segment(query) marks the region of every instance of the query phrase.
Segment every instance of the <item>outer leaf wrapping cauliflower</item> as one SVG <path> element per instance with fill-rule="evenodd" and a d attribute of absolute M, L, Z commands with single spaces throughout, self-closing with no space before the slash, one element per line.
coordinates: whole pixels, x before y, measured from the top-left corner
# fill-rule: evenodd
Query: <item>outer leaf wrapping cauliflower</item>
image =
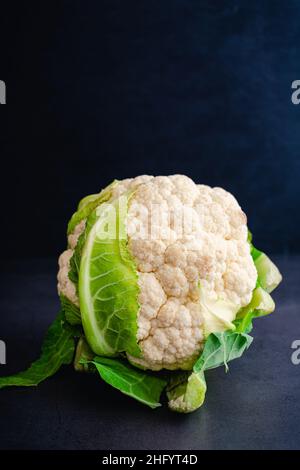
<path fill-rule="evenodd" d="M 233 196 L 222 189 L 196 184 L 186 176 L 176 175 L 165 177 L 142 176 L 117 182 L 112 188 L 107 202 L 117 201 L 123 194 L 130 194 L 126 223 L 127 238 L 126 243 L 128 251 L 134 262 L 138 277 L 138 302 L 136 338 L 141 354 L 132 354 L 127 350 L 129 360 L 135 364 L 150 369 L 190 369 L 203 348 L 204 340 L 211 331 L 225 330 L 234 319 L 238 311 L 250 303 L 257 280 L 257 271 L 250 252 L 246 216 Z M 80 235 L 84 233 L 86 222 L 85 217 L 75 227 L 68 237 L 69 248 L 59 258 L 58 291 L 76 305 L 80 305 L 76 287 L 69 277 L 70 263 Z M 217 316 L 218 322 L 208 320 L 206 304 L 222 302 L 228 307 Z M 204 292 L 206 302 L 201 301 Z"/>

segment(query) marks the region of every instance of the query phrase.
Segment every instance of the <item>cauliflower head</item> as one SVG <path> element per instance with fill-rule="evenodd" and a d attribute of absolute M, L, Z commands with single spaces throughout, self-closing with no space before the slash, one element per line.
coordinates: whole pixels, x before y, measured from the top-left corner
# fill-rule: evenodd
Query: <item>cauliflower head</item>
<path fill-rule="evenodd" d="M 134 365 L 147 369 L 190 369 L 202 350 L 205 340 L 210 333 L 224 331 L 234 327 L 233 323 L 238 312 L 250 303 L 257 281 L 257 273 L 248 239 L 247 218 L 233 195 L 223 189 L 196 184 L 189 178 L 183 175 L 161 176 L 156 177 L 144 175 L 131 179 L 114 182 L 103 198 L 103 193 L 85 198 L 72 218 L 68 238 L 68 249 L 59 257 L 58 292 L 76 306 L 80 308 L 84 330 L 88 342 L 96 354 L 113 355 L 124 353 Z M 114 212 L 119 225 L 123 225 L 123 238 L 108 244 L 99 237 L 99 228 L 105 219 L 110 220 L 110 205 L 115 209 L 122 199 L 126 198 L 125 211 Z M 78 285 L 74 281 L 74 276 L 70 276 L 72 260 L 77 255 L 82 262 L 77 263 Z M 124 293 L 118 294 L 121 285 Z M 122 325 L 118 327 L 118 317 Z"/>
<path fill-rule="evenodd" d="M 143 176 L 114 182 L 99 193 L 83 197 L 69 222 L 67 231 L 68 247 L 59 257 L 58 290 L 61 301 L 61 309 L 47 332 L 40 356 L 27 370 L 12 376 L 0 378 L 0 388 L 19 385 L 31 386 L 36 385 L 55 373 L 62 365 L 73 363 L 78 372 L 97 372 L 104 381 L 125 394 L 152 408 L 159 407 L 161 394 L 165 389 L 170 410 L 183 413 L 193 412 L 203 404 L 207 389 L 205 374 L 207 370 L 222 366 L 228 369 L 228 362 L 241 357 L 254 340 L 250 334 L 254 319 L 273 312 L 275 304 L 270 294 L 281 281 L 281 274 L 275 265 L 267 256 L 253 246 L 245 215 L 235 198 L 224 189 L 195 184 L 191 179 L 183 175 L 161 176 Z"/>

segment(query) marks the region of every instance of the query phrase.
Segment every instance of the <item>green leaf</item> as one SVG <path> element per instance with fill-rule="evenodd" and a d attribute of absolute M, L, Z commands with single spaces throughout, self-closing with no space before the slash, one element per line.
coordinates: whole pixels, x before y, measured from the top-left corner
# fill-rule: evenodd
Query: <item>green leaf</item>
<path fill-rule="evenodd" d="M 244 332 L 248 333 L 252 328 L 252 320 L 255 318 L 265 316 L 273 312 L 275 308 L 275 304 L 271 296 L 261 287 L 257 287 L 253 292 L 251 302 L 247 306 L 240 309 L 237 315 L 234 323 L 236 327 L 236 332 Z"/>
<path fill-rule="evenodd" d="M 248 334 L 252 331 L 253 327 L 253 325 L 252 321 L 254 317 L 253 312 L 252 310 L 251 312 L 249 312 L 243 317 L 235 320 L 234 323 L 234 324 L 236 328 L 235 332 Z"/>
<path fill-rule="evenodd" d="M 74 361 L 74 367 L 76 371 L 81 372 L 91 372 L 95 370 L 95 369 L 94 365 L 89 361 L 92 361 L 94 357 L 94 353 L 93 352 L 86 341 L 85 337 L 81 336 L 77 344 L 76 349 Z"/>
<path fill-rule="evenodd" d="M 77 293 L 78 295 L 78 290 L 79 274 L 82 252 L 86 239 L 86 235 L 87 229 L 85 228 L 84 232 L 79 236 L 74 252 L 70 260 L 70 269 L 68 275 L 69 279 L 72 281 L 76 288 Z"/>
<path fill-rule="evenodd" d="M 61 294 L 60 296 L 61 306 L 61 307 L 64 312 L 66 320 L 72 325 L 81 325 L 81 315 L 79 307 L 72 303 L 68 298 Z"/>
<path fill-rule="evenodd" d="M 112 194 L 112 189 L 119 181 L 115 180 L 108 186 L 99 193 L 97 197 L 89 196 L 85 201 L 80 204 L 77 211 L 73 214 L 69 222 L 67 232 L 68 235 L 73 232 L 75 228 L 80 222 L 88 217 L 96 207 L 105 202 L 109 200 Z"/>
<path fill-rule="evenodd" d="M 95 353 L 99 355 L 113 356 L 120 352 L 125 351 L 134 356 L 140 356 L 140 350 L 137 344 L 137 316 L 139 309 L 138 299 L 139 291 L 137 269 L 129 252 L 127 244 L 126 221 L 129 196 L 124 195 L 109 204 L 102 204 L 89 217 L 86 230 L 87 234 L 80 265 L 79 282 L 79 296 L 83 328 L 88 342 Z"/>
<path fill-rule="evenodd" d="M 257 284 L 267 291 L 269 294 L 279 285 L 282 280 L 282 276 L 280 272 L 277 267 L 266 254 L 254 247 L 252 243 L 252 235 L 250 239 L 248 231 L 248 240 L 250 245 L 251 255 L 257 270 L 258 278 Z"/>
<path fill-rule="evenodd" d="M 99 193 L 95 194 L 88 195 L 82 198 L 79 203 L 77 209 L 77 211 L 81 210 L 82 208 L 92 201 L 93 201 L 99 198 Z"/>
<path fill-rule="evenodd" d="M 200 372 L 201 373 L 179 373 L 172 376 L 167 388 L 168 405 L 171 410 L 181 413 L 189 413 L 194 411 L 202 405 L 205 399 L 206 389 L 207 389 L 204 374 Z"/>
<path fill-rule="evenodd" d="M 277 267 L 266 254 L 260 252 L 260 254 L 255 257 L 254 261 L 258 275 L 259 284 L 266 292 L 270 293 L 279 285 L 282 280 L 281 274 Z"/>
<path fill-rule="evenodd" d="M 228 369 L 228 362 L 237 358 L 239 358 L 250 345 L 253 339 L 252 337 L 244 333 L 240 333 L 229 331 L 224 332 L 211 333 L 206 342 L 202 353 L 200 357 L 194 365 L 193 370 L 196 373 L 215 368 L 225 364 L 226 371 Z"/>
<path fill-rule="evenodd" d="M 102 379 L 109 384 L 123 393 L 134 398 L 144 404 L 152 408 L 156 408 L 161 406 L 159 402 L 160 396 L 167 383 L 166 380 L 138 369 L 131 367 L 128 363 L 121 360 L 104 357 L 95 357 L 93 361 L 91 361 L 96 367 Z"/>
<path fill-rule="evenodd" d="M 62 310 L 49 328 L 43 344 L 40 358 L 34 362 L 32 364 L 28 370 L 6 377 L 0 377 L 0 388 L 11 386 L 35 386 L 49 377 L 55 374 L 62 365 L 71 363 L 73 359 L 75 347 L 74 335 L 75 337 L 78 333 L 78 329 L 69 325 L 66 321 Z"/>
<path fill-rule="evenodd" d="M 253 259 L 254 263 L 255 261 L 262 253 L 262 252 L 257 249 L 251 244 L 251 255 Z"/>
<path fill-rule="evenodd" d="M 169 408 L 176 412 L 188 413 L 194 411 L 203 404 L 207 387 L 206 384 L 204 371 L 224 365 L 228 371 L 228 362 L 240 357 L 250 345 L 253 339 L 252 337 L 244 333 L 238 333 L 234 331 L 221 332 L 211 333 L 208 337 L 205 343 L 204 348 L 199 358 L 195 363 L 192 372 L 187 374 L 181 373 L 172 377 L 167 388 L 168 404 Z"/>

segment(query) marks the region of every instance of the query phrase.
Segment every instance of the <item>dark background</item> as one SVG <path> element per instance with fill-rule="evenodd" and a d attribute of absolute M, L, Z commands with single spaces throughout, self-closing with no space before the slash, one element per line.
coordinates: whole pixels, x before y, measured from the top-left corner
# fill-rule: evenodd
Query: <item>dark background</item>
<path fill-rule="evenodd" d="M 19 1 L 12 0 L 1 4 L 0 24 L 1 44 L 0 77 L 7 85 L 7 106 L 1 110 L 3 122 L 0 133 L 2 208 L 5 218 L 5 256 L 27 256 L 56 255 L 64 247 L 66 222 L 82 195 L 96 192 L 113 179 L 144 174 L 162 174 L 185 173 L 200 183 L 222 186 L 235 194 L 247 215 L 257 246 L 270 252 L 299 252 L 300 148 L 299 141 L 300 107 L 291 103 L 291 82 L 300 78 L 300 4 L 298 0 L 278 1 L 146 0 L 105 0 Z M 26 227 L 20 244 L 20 227 Z"/>
<path fill-rule="evenodd" d="M 291 344 L 300 332 L 299 266 L 300 176 L 299 141 L 300 107 L 291 103 L 291 82 L 300 78 L 300 2 L 296 0 L 281 1 L 143 0 L 77 0 L 16 2 L 12 0 L 0 3 L 0 78 L 7 84 L 7 105 L 1 108 L 0 146 L 2 265 L 0 272 L 0 338 L 7 343 L 7 366 L 0 366 L 3 375 L 25 368 L 38 355 L 43 333 L 59 308 L 55 282 L 58 253 L 65 248 L 66 223 L 82 195 L 97 191 L 112 180 L 145 173 L 162 174 L 185 173 L 200 183 L 222 186 L 235 194 L 246 213 L 257 247 L 280 256 L 274 257 L 284 275 L 284 284 L 275 294 L 277 313 L 256 323 L 254 342 L 246 356 L 232 365 L 228 377 L 220 370 L 209 372 L 207 400 L 202 409 L 190 416 L 173 415 L 165 408 L 154 412 L 115 391 L 94 377 L 83 376 L 65 368 L 37 389 L 3 390 L 0 394 L 0 448 L 69 449 L 115 449 L 300 448 L 299 425 L 300 420 L 299 369 L 291 363 Z"/>

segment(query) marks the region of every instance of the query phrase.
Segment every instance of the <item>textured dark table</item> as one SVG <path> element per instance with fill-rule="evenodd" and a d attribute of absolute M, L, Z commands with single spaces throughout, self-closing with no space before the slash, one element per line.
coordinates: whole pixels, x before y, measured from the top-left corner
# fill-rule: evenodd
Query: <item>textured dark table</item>
<path fill-rule="evenodd" d="M 245 356 L 231 364 L 230 373 L 226 375 L 223 370 L 217 369 L 207 374 L 208 390 L 205 406 L 193 415 L 175 415 L 165 407 L 153 411 L 112 389 L 96 377 L 77 374 L 68 366 L 35 389 L 12 389 L 0 391 L 0 449 L 7 449 L 225 449 L 291 449 L 300 448 L 300 367 L 291 363 L 291 342 L 300 338 L 300 258 L 278 257 L 277 261 L 284 276 L 284 282 L 274 296 L 277 303 L 276 314 L 257 321 L 254 333 L 255 341 Z M 55 315 L 58 305 L 55 288 L 56 260 L 20 261 L 5 264 L 1 274 L 0 327 L 0 338 L 7 343 L 7 366 L 0 366 L 0 374 L 4 375 L 24 368 L 37 356 L 44 331 Z"/>

